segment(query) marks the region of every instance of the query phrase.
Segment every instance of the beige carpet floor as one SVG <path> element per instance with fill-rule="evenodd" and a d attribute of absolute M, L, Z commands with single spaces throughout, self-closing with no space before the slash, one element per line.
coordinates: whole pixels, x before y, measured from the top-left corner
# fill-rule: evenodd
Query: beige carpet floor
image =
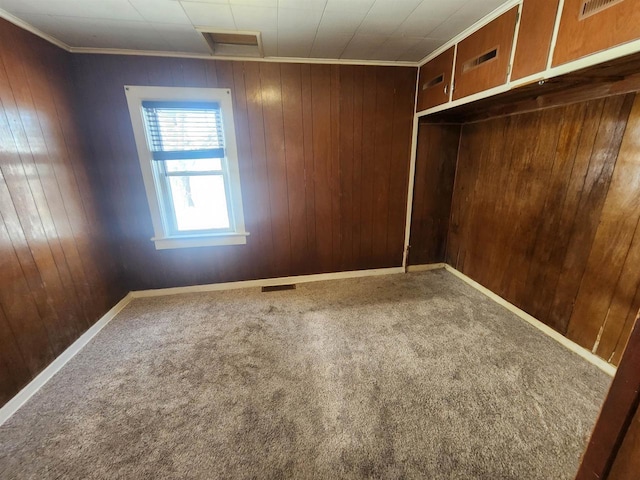
<path fill-rule="evenodd" d="M 610 381 L 610 377 L 442 269 L 430 272 L 304 284 L 293 291 L 263 293 L 254 289 L 136 299 L 0 430 L 0 478 L 5 479 L 405 479 L 572 479 Z"/>

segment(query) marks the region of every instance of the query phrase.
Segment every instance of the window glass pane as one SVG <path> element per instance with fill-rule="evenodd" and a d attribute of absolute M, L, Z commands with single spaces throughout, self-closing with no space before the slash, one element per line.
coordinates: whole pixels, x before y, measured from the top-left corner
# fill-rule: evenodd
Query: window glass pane
<path fill-rule="evenodd" d="M 165 160 L 164 163 L 167 172 L 178 172 L 189 171 L 193 172 L 208 171 L 222 171 L 222 159 L 194 159 L 192 160 Z"/>
<path fill-rule="evenodd" d="M 195 230 L 226 229 L 230 228 L 225 191 L 224 178 L 220 175 L 213 175 L 209 176 L 173 176 L 168 178 L 171 190 L 178 231 L 183 232 Z"/>

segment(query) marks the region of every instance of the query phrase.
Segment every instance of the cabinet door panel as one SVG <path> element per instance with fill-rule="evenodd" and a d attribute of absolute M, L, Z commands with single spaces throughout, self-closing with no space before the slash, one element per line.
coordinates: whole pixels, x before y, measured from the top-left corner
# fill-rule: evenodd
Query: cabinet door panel
<path fill-rule="evenodd" d="M 418 112 L 448 102 L 450 93 L 455 47 L 452 47 L 436 57 L 420 68 L 418 99 Z"/>
<path fill-rule="evenodd" d="M 506 83 L 517 18 L 518 7 L 515 7 L 461 41 L 458 45 L 454 83 L 455 85 L 453 96 L 454 100 L 468 96 Z"/>
<path fill-rule="evenodd" d="M 520 25 L 511 80 L 515 80 L 544 71 L 549 58 L 551 42 L 557 15 L 559 0 L 524 0 L 521 13 Z"/>
<path fill-rule="evenodd" d="M 640 0 L 565 0 L 553 60 L 553 66 L 557 66 L 606 49 L 640 38 Z"/>

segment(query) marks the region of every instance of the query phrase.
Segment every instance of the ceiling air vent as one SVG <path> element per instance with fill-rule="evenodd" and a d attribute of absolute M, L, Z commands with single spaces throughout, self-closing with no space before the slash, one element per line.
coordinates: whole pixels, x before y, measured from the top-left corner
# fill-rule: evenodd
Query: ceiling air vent
<path fill-rule="evenodd" d="M 199 30 L 207 42 L 213 55 L 220 56 L 245 57 L 263 57 L 262 43 L 259 32 L 219 32 Z"/>
<path fill-rule="evenodd" d="M 579 15 L 579 19 L 582 20 L 596 14 L 613 6 L 625 0 L 586 0 L 581 3 Z"/>

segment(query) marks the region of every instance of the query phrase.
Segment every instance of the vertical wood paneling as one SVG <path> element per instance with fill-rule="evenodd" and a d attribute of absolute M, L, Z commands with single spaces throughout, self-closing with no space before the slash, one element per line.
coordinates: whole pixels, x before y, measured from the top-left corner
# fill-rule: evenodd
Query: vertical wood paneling
<path fill-rule="evenodd" d="M 331 211 L 332 233 L 331 243 L 332 245 L 332 269 L 336 269 L 333 265 L 337 265 L 340 270 L 341 256 L 342 222 L 342 193 L 341 189 L 342 167 L 340 160 L 340 142 L 343 135 L 343 129 L 340 128 L 340 94 L 341 86 L 339 74 L 340 67 L 336 65 L 331 65 L 331 76 L 330 103 L 331 107 L 330 138 L 331 149 L 330 154 L 329 181 L 329 189 L 331 201 Z"/>
<path fill-rule="evenodd" d="M 405 209 L 416 69 L 409 68 L 231 62 L 157 58 L 79 55 L 73 58 L 88 137 L 101 180 L 109 215 L 127 286 L 130 290 L 401 265 Z M 247 245 L 156 251 L 150 239 L 153 235 L 123 88 L 124 84 L 223 87 L 232 89 L 246 225 L 250 234 Z"/>
<path fill-rule="evenodd" d="M 280 65 L 273 63 L 260 63 L 260 69 L 263 111 L 264 119 L 264 134 L 266 147 L 267 179 L 269 192 L 272 229 L 279 234 L 274 239 L 274 255 L 279 259 L 276 265 L 275 276 L 284 276 L 291 271 L 291 234 L 289 214 L 287 175 L 287 167 L 285 153 L 282 92 L 280 70 Z"/>
<path fill-rule="evenodd" d="M 372 253 L 375 265 L 382 265 L 387 254 L 387 226 L 389 215 L 389 181 L 390 177 L 393 133 L 392 125 L 387 124 L 386 119 L 392 117 L 393 107 L 393 96 L 386 94 L 394 89 L 393 79 L 387 72 L 385 67 L 377 67 L 377 76 L 376 92 L 375 135 L 374 142 L 375 148 L 375 157 L 373 165 L 373 211 L 374 217 L 372 235 Z"/>
<path fill-rule="evenodd" d="M 361 177 L 360 189 L 361 197 L 359 221 L 360 229 L 360 257 L 357 268 L 365 268 L 365 266 L 374 264 L 372 245 L 373 245 L 373 233 L 374 215 L 373 200 L 375 195 L 374 182 L 375 178 L 373 168 L 375 164 L 375 134 L 377 97 L 376 84 L 376 70 L 366 69 L 363 75 L 363 98 L 362 133 L 362 157 L 360 173 Z"/>
<path fill-rule="evenodd" d="M 603 101 L 602 113 L 598 119 L 587 114 L 587 122 L 598 125 L 594 135 L 589 135 L 586 130 L 581 132 L 581 141 L 585 148 L 580 147 L 577 160 L 586 170 L 584 180 L 581 186 L 580 197 L 565 261 L 550 314 L 562 327 L 561 331 L 566 332 L 576 296 L 580 288 L 600 219 L 616 158 L 621 142 L 630 108 L 630 100 L 634 97 L 612 97 Z M 591 348 L 593 344 L 586 347 Z"/>
<path fill-rule="evenodd" d="M 251 158 L 254 165 L 254 183 L 248 188 L 253 188 L 256 194 L 256 204 L 244 206 L 244 210 L 255 212 L 255 223 L 251 226 L 247 223 L 247 228 L 251 230 L 255 225 L 262 236 L 261 248 L 267 253 L 263 256 L 264 261 L 263 270 L 267 276 L 275 275 L 276 256 L 272 254 L 275 241 L 272 228 L 267 167 L 266 152 L 262 106 L 262 96 L 259 69 L 259 64 L 247 63 L 244 66 L 245 83 L 247 98 L 249 122 L 249 142 L 251 146 Z"/>
<path fill-rule="evenodd" d="M 424 124 L 419 126 L 416 161 L 414 198 L 412 211 L 409 265 L 415 265 L 444 262 L 451 209 L 451 203 L 461 127 L 457 125 L 436 125 Z"/>
<path fill-rule="evenodd" d="M 387 233 L 387 250 L 386 255 L 390 258 L 397 258 L 398 263 L 402 261 L 403 255 L 403 248 L 399 248 L 400 245 L 404 246 L 404 231 L 406 220 L 406 202 L 408 190 L 409 165 L 401 159 L 410 156 L 411 142 L 411 134 L 413 127 L 413 116 L 408 113 L 411 106 L 415 104 L 415 96 L 413 95 L 415 79 L 408 76 L 396 76 L 394 89 L 396 93 L 394 104 L 392 142 L 392 147 L 390 160 L 388 216 Z"/>
<path fill-rule="evenodd" d="M 313 128 L 313 155 L 314 159 L 313 172 L 315 207 L 316 239 L 319 271 L 324 272 L 329 271 L 332 262 L 333 248 L 333 224 L 331 215 L 332 204 L 330 178 L 331 158 L 331 70 L 329 65 L 311 65 Z"/>
<path fill-rule="evenodd" d="M 339 158 L 341 168 L 340 183 L 340 197 L 347 207 L 353 204 L 354 155 L 354 136 L 355 132 L 354 126 L 354 67 L 340 69 L 340 77 L 339 108 L 340 114 L 339 125 L 347 126 L 340 131 Z M 353 256 L 353 234 L 352 227 L 354 223 L 351 208 L 344 208 L 341 215 L 341 242 L 339 246 L 340 258 L 339 262 L 341 270 L 347 270 L 354 267 L 351 263 Z"/>
<path fill-rule="evenodd" d="M 611 473 L 608 478 L 610 480 L 633 480 L 637 477 L 640 470 L 640 405 L 637 409 L 630 426 L 625 436 L 612 468 Z"/>
<path fill-rule="evenodd" d="M 638 411 L 640 399 L 640 343 L 640 314 L 639 312 L 630 335 L 618 368 L 593 430 L 587 447 L 583 455 L 575 480 L 587 480 L 606 479 L 629 480 L 637 478 L 639 462 L 638 456 L 640 445 L 638 441 Z"/>
<path fill-rule="evenodd" d="M 637 97 L 624 131 L 624 135 L 605 200 L 587 265 L 569 324 L 568 335 L 582 345 L 594 345 L 602 328 L 610 329 L 613 323 L 618 323 L 622 329 L 629 306 L 640 280 L 637 270 L 640 242 L 640 238 L 634 239 L 640 217 L 640 197 L 638 189 L 640 185 L 640 97 Z M 606 357 L 613 352 L 613 346 L 607 345 L 606 349 L 598 352 Z"/>
<path fill-rule="evenodd" d="M 300 65 L 301 75 L 302 117 L 302 123 L 304 131 L 302 140 L 304 148 L 304 182 L 305 190 L 307 245 L 305 267 L 306 265 L 306 273 L 319 271 L 319 260 L 317 246 L 315 208 L 315 190 L 314 157 L 313 111 L 312 94 L 311 65 Z"/>
<path fill-rule="evenodd" d="M 630 331 L 633 316 L 638 309 L 640 278 L 635 267 L 640 260 L 640 205 L 638 201 L 640 96 L 629 94 L 464 125 L 462 130 L 447 249 L 448 262 L 506 299 L 607 360 L 617 362 Z"/>
<path fill-rule="evenodd" d="M 287 197 L 289 217 L 290 247 L 291 251 L 292 271 L 304 271 L 307 254 L 306 196 L 305 191 L 305 162 L 304 141 L 300 142 L 304 134 L 304 125 L 300 120 L 303 115 L 301 73 L 300 64 L 283 64 L 281 68 L 282 90 L 283 123 L 285 146 Z"/>
<path fill-rule="evenodd" d="M 97 208 L 95 185 L 90 179 L 89 164 L 83 143 L 84 133 L 76 116 L 70 55 L 40 39 L 0 19 L 0 169 L 0 305 L 0 405 L 8 400 L 122 297 L 125 291 L 117 280 L 119 273 L 105 230 L 103 212 Z"/>
<path fill-rule="evenodd" d="M 362 263 L 361 257 L 362 233 L 362 217 L 361 215 L 364 195 L 363 188 L 363 162 L 367 162 L 363 157 L 363 139 L 365 134 L 363 121 L 364 117 L 364 111 L 366 99 L 364 95 L 364 91 L 365 67 L 358 66 L 353 68 L 353 164 L 351 206 L 352 232 L 352 255 L 350 269 L 358 269 Z M 401 163 L 401 158 L 397 160 Z"/>

